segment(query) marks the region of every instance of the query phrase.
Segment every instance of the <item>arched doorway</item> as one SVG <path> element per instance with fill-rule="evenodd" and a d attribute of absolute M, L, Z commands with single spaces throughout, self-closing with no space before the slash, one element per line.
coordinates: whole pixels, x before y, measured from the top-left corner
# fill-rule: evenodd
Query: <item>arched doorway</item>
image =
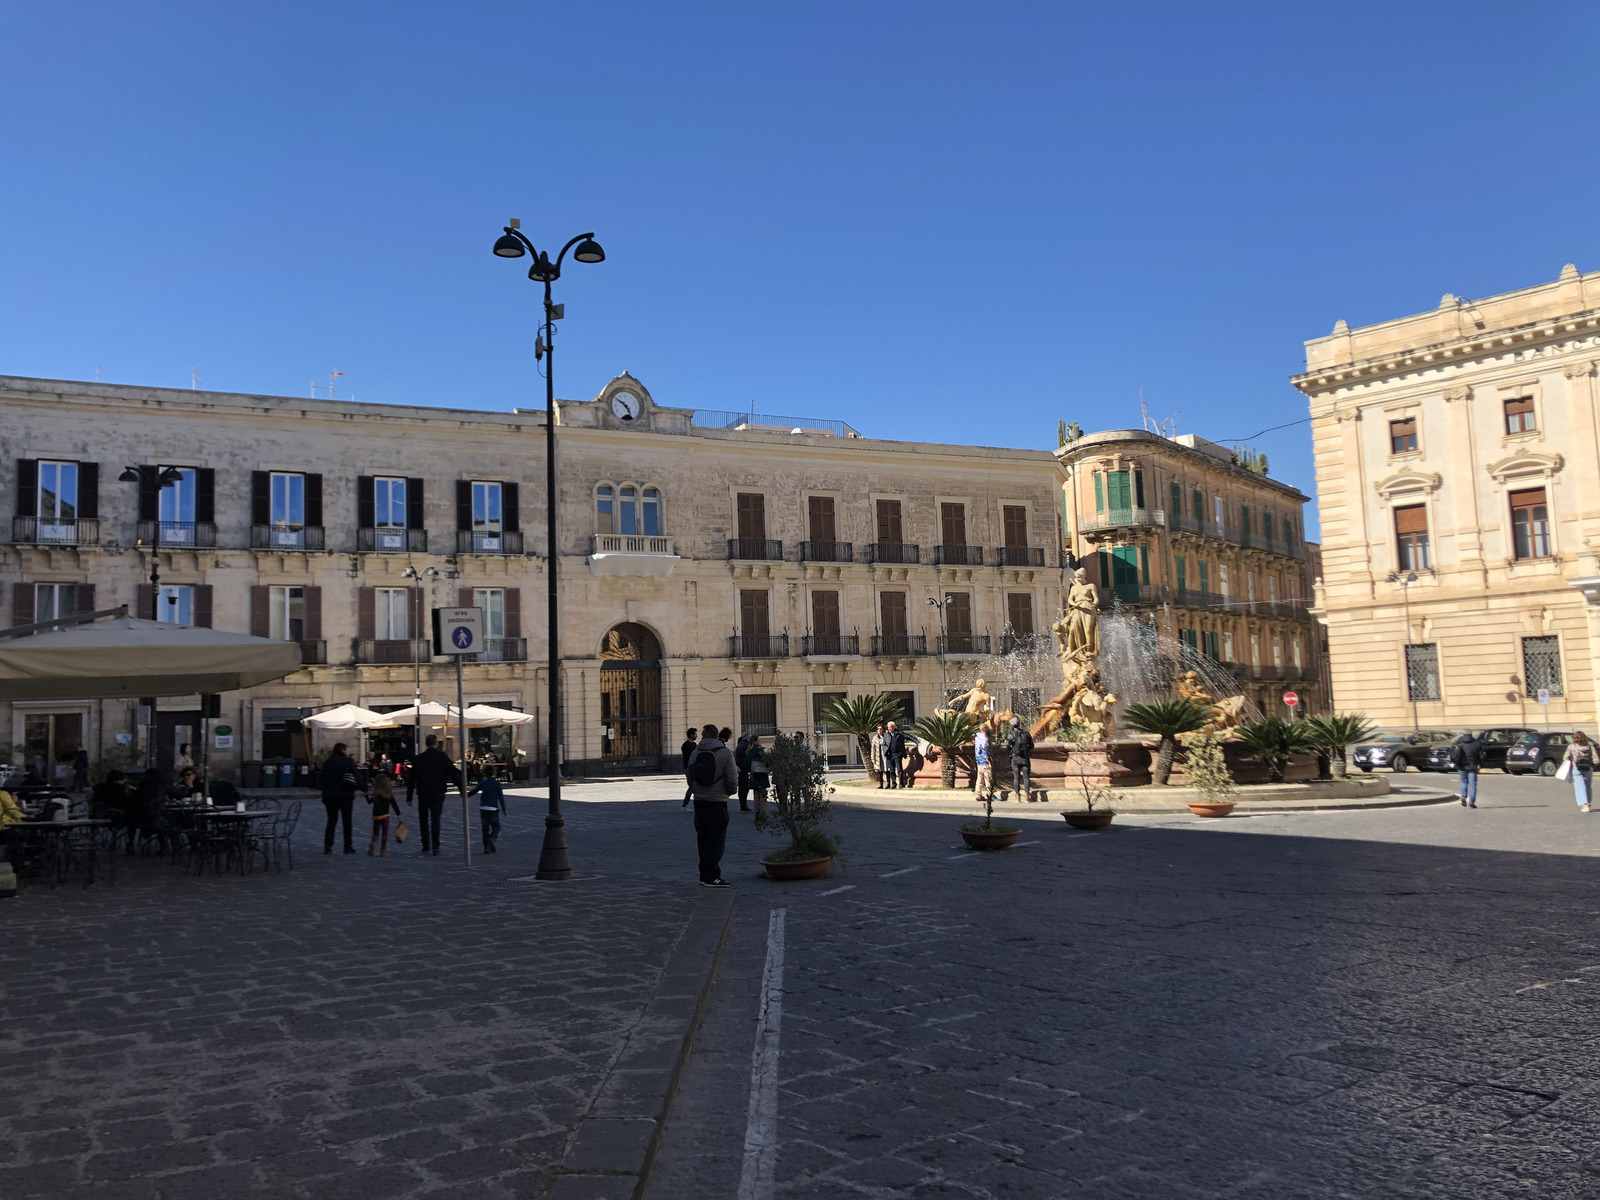
<path fill-rule="evenodd" d="M 600 699 L 604 758 L 652 757 L 661 755 L 661 646 L 653 633 L 638 623 L 624 622 L 612 628 L 604 637 L 600 651 Z"/>

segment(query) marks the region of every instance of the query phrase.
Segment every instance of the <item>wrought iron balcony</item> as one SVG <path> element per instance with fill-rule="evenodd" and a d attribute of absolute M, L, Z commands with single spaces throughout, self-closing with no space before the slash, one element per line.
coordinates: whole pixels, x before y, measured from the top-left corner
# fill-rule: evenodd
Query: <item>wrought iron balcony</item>
<path fill-rule="evenodd" d="M 1048 643 L 1047 635 L 1036 634 L 1032 633 L 1022 634 L 1008 632 L 1001 635 L 1000 654 L 1008 654 L 1019 651 L 1026 651 L 1030 652 Z"/>
<path fill-rule="evenodd" d="M 727 542 L 727 556 L 729 560 L 762 560 L 781 561 L 783 557 L 783 544 L 781 540 L 753 538 L 729 538 Z"/>
<path fill-rule="evenodd" d="M 990 652 L 990 637 L 987 633 L 983 635 L 969 634 L 947 634 L 939 637 L 939 653 L 945 656 L 987 656 Z"/>
<path fill-rule="evenodd" d="M 1206 532 L 1204 519 L 1170 511 L 1167 515 L 1167 527 L 1175 532 L 1185 532 L 1203 536 Z"/>
<path fill-rule="evenodd" d="M 137 523 L 137 536 L 140 547 L 156 546 L 159 533 L 159 546 L 163 548 L 215 548 L 216 528 L 213 522 L 191 522 L 142 520 Z"/>
<path fill-rule="evenodd" d="M 1001 567 L 1043 567 L 1045 563 L 1045 551 L 1039 547 L 1026 547 L 1006 546 L 995 549 L 995 564 Z"/>
<path fill-rule="evenodd" d="M 475 655 L 467 656 L 468 661 L 483 662 L 526 662 L 526 638 L 486 638 L 486 649 Z"/>
<path fill-rule="evenodd" d="M 868 543 L 866 550 L 868 563 L 899 565 L 917 565 L 920 561 L 920 546 L 916 544 L 893 542 Z"/>
<path fill-rule="evenodd" d="M 54 545 L 93 545 L 98 543 L 98 520 L 94 518 L 81 518 L 66 520 L 57 520 L 27 516 L 16 516 L 13 520 L 12 542 L 19 544 Z"/>
<path fill-rule="evenodd" d="M 859 656 L 859 635 L 827 634 L 814 635 L 808 634 L 802 637 L 802 657 L 823 656 Z"/>
<path fill-rule="evenodd" d="M 941 565 L 980 566 L 983 562 L 983 548 L 978 546 L 942 544 L 934 547 L 935 563 Z"/>
<path fill-rule="evenodd" d="M 1172 590 L 1172 599 L 1175 604 L 1188 607 L 1227 608 L 1230 598 L 1217 593 L 1184 587 L 1179 587 Z"/>
<path fill-rule="evenodd" d="M 327 661 L 326 654 L 326 642 L 322 640 L 303 640 L 299 643 L 301 654 L 301 665 L 325 665 Z"/>
<path fill-rule="evenodd" d="M 519 531 L 505 531 L 498 533 L 487 533 L 471 530 L 457 530 L 457 554 L 514 555 L 522 554 L 524 549 L 523 534 Z"/>
<path fill-rule="evenodd" d="M 1079 533 L 1087 533 L 1129 528 L 1162 526 L 1166 524 L 1165 510 L 1145 508 L 1128 508 L 1101 511 L 1083 516 L 1079 523 Z"/>
<path fill-rule="evenodd" d="M 729 638 L 729 658 L 785 658 L 789 656 L 789 636 L 785 633 L 773 635 L 734 635 Z"/>
<path fill-rule="evenodd" d="M 1168 603 L 1170 596 L 1169 590 L 1165 586 L 1132 584 L 1123 583 L 1108 587 L 1099 587 L 1099 608 L 1110 609 L 1119 604 L 1126 606 L 1154 606 Z"/>
<path fill-rule="evenodd" d="M 289 528 L 271 525 L 251 525 L 251 548 L 256 549 L 268 549 L 322 551 L 325 547 L 323 526 L 304 526 Z"/>
<path fill-rule="evenodd" d="M 357 551 L 378 553 L 407 552 L 427 552 L 427 531 L 422 529 L 401 529 L 393 527 L 374 528 L 362 527 L 357 529 Z"/>
<path fill-rule="evenodd" d="M 876 634 L 871 637 L 871 653 L 873 657 L 899 657 L 922 656 L 928 653 L 926 636 L 922 634 L 900 634 L 890 635 Z"/>
<path fill-rule="evenodd" d="M 431 644 L 425 640 L 399 639 L 356 639 L 355 650 L 355 662 L 362 664 L 410 664 L 416 662 L 425 663 L 431 661 Z"/>
<path fill-rule="evenodd" d="M 853 543 L 834 541 L 802 541 L 800 549 L 801 561 L 848 563 L 853 562 Z"/>

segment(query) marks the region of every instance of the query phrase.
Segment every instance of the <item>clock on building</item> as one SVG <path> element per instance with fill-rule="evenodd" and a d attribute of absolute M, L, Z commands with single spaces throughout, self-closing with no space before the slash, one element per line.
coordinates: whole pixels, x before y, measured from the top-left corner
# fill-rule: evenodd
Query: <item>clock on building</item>
<path fill-rule="evenodd" d="M 631 392 L 619 391 L 612 396 L 611 406 L 616 416 L 623 421 L 632 421 L 640 415 L 642 408 L 639 398 Z"/>

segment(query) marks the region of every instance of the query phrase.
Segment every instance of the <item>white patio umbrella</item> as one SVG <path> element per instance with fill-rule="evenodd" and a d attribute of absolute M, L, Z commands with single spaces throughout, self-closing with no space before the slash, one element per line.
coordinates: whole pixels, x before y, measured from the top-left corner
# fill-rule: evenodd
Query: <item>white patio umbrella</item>
<path fill-rule="evenodd" d="M 414 705 L 379 715 L 383 719 L 373 728 L 401 728 L 419 724 L 433 728 L 455 724 L 455 707 L 425 701 L 420 707 Z"/>
<path fill-rule="evenodd" d="M 119 616 L 25 636 L 0 639 L 0 700 L 19 701 L 135 698 L 230 692 L 279 679 L 302 668 L 300 644 L 190 626 Z"/>
<path fill-rule="evenodd" d="M 352 704 L 344 704 L 302 719 L 302 723 L 320 730 L 337 731 L 363 730 L 378 727 L 388 727 L 389 714 L 380 713 Z"/>
<path fill-rule="evenodd" d="M 467 727 L 474 728 L 531 724 L 534 720 L 533 715 L 487 705 L 468 705 L 465 712 Z M 425 702 L 420 708 L 421 724 L 435 728 L 447 726 L 454 729 L 459 723 L 459 710 L 453 705 L 445 705 L 434 702 Z M 383 714 L 378 728 L 406 727 L 416 724 L 418 709 L 413 706 Z"/>
<path fill-rule="evenodd" d="M 466 712 L 467 725 L 471 727 L 516 726 L 532 724 L 535 719 L 533 714 L 482 704 L 474 704 L 467 707 Z"/>

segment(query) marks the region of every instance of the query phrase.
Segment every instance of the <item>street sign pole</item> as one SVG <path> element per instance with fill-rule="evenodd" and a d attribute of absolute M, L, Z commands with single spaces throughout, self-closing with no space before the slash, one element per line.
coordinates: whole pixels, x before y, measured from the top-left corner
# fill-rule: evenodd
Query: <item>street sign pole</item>
<path fill-rule="evenodd" d="M 459 752 L 460 788 L 463 817 L 464 845 L 464 866 L 471 868 L 471 846 L 472 836 L 467 781 L 466 746 L 466 727 L 463 694 L 463 675 L 461 655 L 457 654 L 455 658 L 456 669 L 459 742 Z"/>
<path fill-rule="evenodd" d="M 1297 719 L 1297 708 L 1299 701 L 1297 693 L 1290 691 L 1285 693 L 1282 698 L 1285 705 L 1289 708 L 1291 721 Z"/>
<path fill-rule="evenodd" d="M 464 865 L 471 867 L 471 831 L 469 819 L 466 755 L 466 730 L 463 677 L 461 662 L 464 655 L 479 653 L 483 648 L 483 625 L 481 609 L 459 608 L 434 608 L 432 613 L 434 652 L 455 657 L 457 684 L 459 787 L 463 811 Z"/>

